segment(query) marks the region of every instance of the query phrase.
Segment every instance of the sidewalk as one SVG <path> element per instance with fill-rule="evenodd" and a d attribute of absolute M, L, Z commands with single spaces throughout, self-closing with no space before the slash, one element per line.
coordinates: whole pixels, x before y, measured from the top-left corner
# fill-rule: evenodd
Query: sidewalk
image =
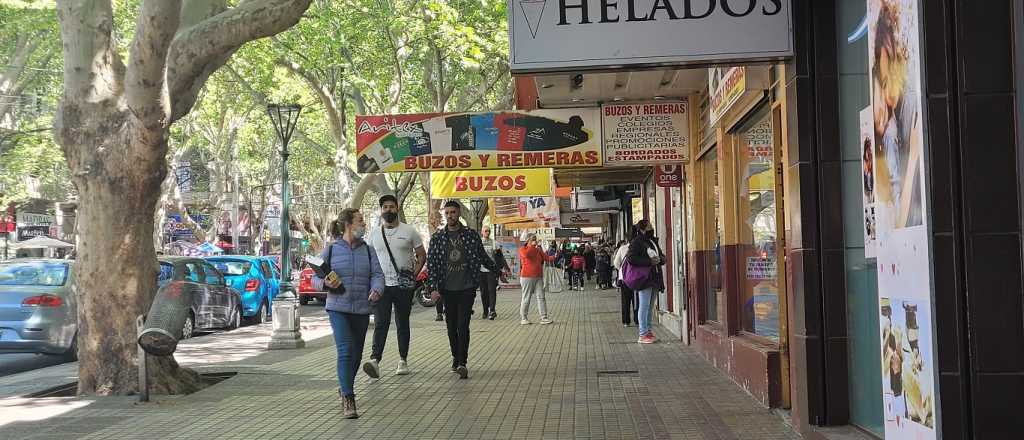
<path fill-rule="evenodd" d="M 361 419 L 341 420 L 335 373 L 335 350 L 329 337 L 312 340 L 312 336 L 329 334 L 323 318 L 304 319 L 307 349 L 267 352 L 256 341 L 244 346 L 238 339 L 259 339 L 254 333 L 244 338 L 227 334 L 222 341 L 204 343 L 205 348 L 184 347 L 178 361 L 204 371 L 236 371 L 239 375 L 190 396 L 172 397 L 158 396 L 152 404 L 136 404 L 134 397 L 20 399 L 9 397 L 0 399 L 0 439 L 218 439 L 411 438 L 519 439 L 568 438 L 790 439 L 799 437 L 768 409 L 759 406 L 738 387 L 690 349 L 674 341 L 645 346 L 636 344 L 636 328 L 623 328 L 618 319 L 618 297 L 612 291 L 550 293 L 548 303 L 555 325 L 519 326 L 518 292 L 499 291 L 499 316 L 496 321 L 474 320 L 470 359 L 470 380 L 461 381 L 449 371 L 450 355 L 444 325 L 433 321 L 433 309 L 415 308 L 412 325 L 413 339 L 409 376 L 392 376 L 398 356 L 393 329 L 382 364 L 383 378 L 372 382 L 360 373 L 356 386 Z M 10 388 L 0 380 L 0 392 Z M 216 348 L 217 356 L 204 351 Z"/>

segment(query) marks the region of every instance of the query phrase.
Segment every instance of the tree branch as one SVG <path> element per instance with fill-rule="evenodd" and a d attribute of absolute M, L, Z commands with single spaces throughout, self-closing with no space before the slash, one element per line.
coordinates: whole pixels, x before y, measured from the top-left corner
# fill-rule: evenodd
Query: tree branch
<path fill-rule="evenodd" d="M 178 33 L 171 44 L 168 68 L 171 96 L 174 97 L 172 120 L 180 119 L 191 109 L 198 91 L 213 72 L 224 65 L 233 53 L 245 43 L 280 33 L 297 24 L 312 0 L 248 0 L 236 7 L 220 13 Z"/>
<path fill-rule="evenodd" d="M 179 27 L 181 8 L 181 0 L 146 0 L 142 5 L 136 23 L 136 33 L 130 47 L 125 89 L 129 109 L 135 119 L 145 129 L 138 134 L 159 129 L 169 125 L 170 105 L 167 89 L 165 70 L 169 45 Z M 136 136 L 141 142 L 149 142 L 151 147 L 164 144 L 159 139 L 148 139 L 148 136 Z"/>

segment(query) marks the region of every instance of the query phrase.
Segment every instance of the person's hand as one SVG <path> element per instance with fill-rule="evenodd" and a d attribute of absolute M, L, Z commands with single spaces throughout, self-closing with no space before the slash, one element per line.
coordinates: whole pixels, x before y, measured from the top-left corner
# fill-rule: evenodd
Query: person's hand
<path fill-rule="evenodd" d="M 374 303 L 379 301 L 381 297 L 381 293 L 375 290 L 371 290 L 369 296 L 369 301 Z"/>
<path fill-rule="evenodd" d="M 431 300 L 436 303 L 438 301 L 439 301 L 441 296 L 440 295 L 439 291 L 435 291 L 437 290 L 431 292 Z"/>
<path fill-rule="evenodd" d="M 657 265 L 661 263 L 661 261 L 660 257 L 656 257 L 658 256 L 651 258 L 652 264 Z"/>

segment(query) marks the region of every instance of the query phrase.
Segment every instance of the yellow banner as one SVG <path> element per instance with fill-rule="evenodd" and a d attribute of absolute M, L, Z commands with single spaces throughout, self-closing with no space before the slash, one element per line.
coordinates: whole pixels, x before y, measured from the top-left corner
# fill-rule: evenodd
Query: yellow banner
<path fill-rule="evenodd" d="M 551 171 L 547 167 L 538 169 L 498 170 L 464 171 L 437 171 L 431 172 L 431 198 L 467 198 L 492 197 L 547 196 L 551 196 Z"/>

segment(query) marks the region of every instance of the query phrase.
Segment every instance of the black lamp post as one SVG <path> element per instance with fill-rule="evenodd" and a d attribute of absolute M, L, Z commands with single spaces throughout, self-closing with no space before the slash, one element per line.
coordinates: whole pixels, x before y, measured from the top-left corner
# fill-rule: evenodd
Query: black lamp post
<path fill-rule="evenodd" d="M 299 312 L 291 279 L 290 240 L 290 228 L 289 209 L 290 205 L 289 182 L 287 162 L 289 156 L 288 145 L 297 123 L 302 106 L 295 104 L 279 105 L 273 104 L 267 106 L 267 114 L 271 118 L 276 133 L 282 145 L 280 150 L 281 160 L 282 209 L 281 218 L 281 267 L 282 271 L 279 295 L 283 301 L 275 301 L 273 308 L 274 331 L 269 345 L 269 349 L 298 348 L 305 347 L 299 331 Z"/>

